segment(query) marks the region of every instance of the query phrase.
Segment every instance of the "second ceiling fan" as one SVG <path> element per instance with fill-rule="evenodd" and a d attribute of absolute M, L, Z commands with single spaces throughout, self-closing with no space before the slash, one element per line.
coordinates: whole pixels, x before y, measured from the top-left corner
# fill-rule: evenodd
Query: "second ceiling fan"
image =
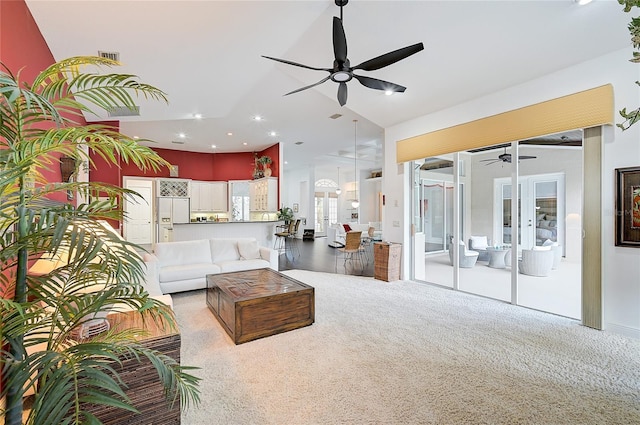
<path fill-rule="evenodd" d="M 333 47 L 335 59 L 331 68 L 323 68 L 313 67 L 282 59 L 266 56 L 264 58 L 307 69 L 329 72 L 328 76 L 313 84 L 298 89 L 285 94 L 285 96 L 311 88 L 330 80 L 339 84 L 337 97 L 341 107 L 347 103 L 347 82 L 355 78 L 363 85 L 372 89 L 395 92 L 404 92 L 406 87 L 393 83 L 361 75 L 354 74 L 355 70 L 373 71 L 390 65 L 408 57 L 424 49 L 423 43 L 419 43 L 390 52 L 366 61 L 352 67 L 347 56 L 347 45 L 342 18 L 342 8 L 347 4 L 349 0 L 335 0 L 335 4 L 340 7 L 340 18 L 333 16 Z"/>
<path fill-rule="evenodd" d="M 512 161 L 512 156 L 511 154 L 506 152 L 506 146 L 504 149 L 504 153 L 499 155 L 498 156 L 497 158 L 481 160 L 478 162 L 486 162 L 485 166 L 486 165 L 490 165 L 490 164 L 502 162 L 503 163 L 511 163 Z M 518 159 L 519 160 L 533 159 L 537 158 L 536 156 L 520 155 L 519 154 Z"/>

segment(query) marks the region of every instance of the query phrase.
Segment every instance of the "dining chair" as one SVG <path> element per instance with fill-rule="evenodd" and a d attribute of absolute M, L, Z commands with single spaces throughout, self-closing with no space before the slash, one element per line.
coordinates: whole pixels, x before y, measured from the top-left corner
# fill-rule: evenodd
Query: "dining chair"
<path fill-rule="evenodd" d="M 280 254 L 281 253 L 286 251 L 287 244 L 286 243 L 287 238 L 292 234 L 295 228 L 295 221 L 291 220 L 286 226 L 276 226 L 282 230 L 275 233 L 276 238 L 274 242 L 274 249 L 278 250 Z"/>
<path fill-rule="evenodd" d="M 363 257 L 364 255 L 364 250 L 362 246 L 361 238 L 362 232 L 360 231 L 352 231 L 346 233 L 345 240 L 345 246 L 342 248 L 338 248 L 337 251 L 341 253 L 344 260 L 345 273 L 346 271 L 348 261 L 355 267 L 355 261 L 359 262 L 363 272 L 365 265 Z M 338 255 L 336 255 L 336 273 L 337 271 L 337 261 Z"/>

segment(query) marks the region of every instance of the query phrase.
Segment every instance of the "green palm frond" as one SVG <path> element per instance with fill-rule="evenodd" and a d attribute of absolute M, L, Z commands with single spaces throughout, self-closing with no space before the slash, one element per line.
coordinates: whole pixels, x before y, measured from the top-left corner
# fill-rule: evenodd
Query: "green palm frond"
<path fill-rule="evenodd" d="M 101 423 L 88 407 L 94 404 L 135 411 L 123 390 L 123 384 L 115 366 L 127 359 L 151 361 L 170 401 L 180 400 L 185 406 L 198 401 L 198 379 L 188 373 L 190 369 L 171 358 L 140 345 L 133 336 L 142 330 L 113 330 L 87 341 L 74 341 L 78 327 L 113 311 L 136 311 L 146 319 L 175 328 L 172 315 L 162 303 L 149 297 L 143 287 L 145 271 L 138 248 L 104 226 L 99 219 L 123 219 L 122 201 L 137 197 L 135 192 L 108 184 L 92 182 L 49 182 L 44 171 L 57 168 L 62 154 L 92 166 L 92 154 L 117 167 L 123 162 L 145 170 L 157 170 L 169 164 L 149 148 L 105 125 L 84 125 L 83 115 L 117 107 L 134 108 L 137 97 L 166 101 L 166 95 L 154 87 L 137 81 L 137 76 L 126 74 L 99 74 L 100 68 L 117 66 L 117 62 L 97 57 L 75 57 L 52 64 L 29 84 L 5 69 L 0 72 L 0 288 L 15 297 L 0 300 L 0 366 L 5 384 L 0 390 L 0 398 L 5 398 L 7 408 L 0 411 L 7 425 L 17 425 L 22 423 L 22 397 L 25 388 L 38 383 L 27 424 L 62 424 Z M 52 203 L 49 199 L 54 193 L 76 192 L 89 201 L 77 205 Z M 28 274 L 28 268 L 33 261 L 50 259 L 52 270 L 42 275 Z M 87 66 L 97 71 L 89 73 L 82 71 Z"/>
<path fill-rule="evenodd" d="M 634 63 L 640 63 L 640 42 L 640 17 L 632 17 L 631 21 L 628 26 L 629 31 L 633 48 L 637 50 L 633 52 L 631 60 L 630 61 Z M 626 107 L 619 111 L 619 113 L 624 120 L 622 123 L 619 123 L 615 125 L 624 131 L 628 129 L 639 121 L 640 121 L 640 108 L 636 108 L 628 112 Z M 632 9 L 640 7 L 640 0 L 618 0 L 619 4 L 624 5 L 624 12 L 631 12 Z M 636 85 L 640 85 L 640 82 L 636 81 Z"/>

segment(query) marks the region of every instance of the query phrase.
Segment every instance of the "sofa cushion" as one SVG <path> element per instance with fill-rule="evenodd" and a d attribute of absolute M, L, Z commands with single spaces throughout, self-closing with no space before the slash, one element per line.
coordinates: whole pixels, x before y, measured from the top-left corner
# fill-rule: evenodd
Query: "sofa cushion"
<path fill-rule="evenodd" d="M 214 263 L 218 263 L 228 261 L 240 260 L 240 256 L 237 245 L 238 243 L 238 239 L 215 238 L 209 240 L 211 253 L 210 261 Z"/>
<path fill-rule="evenodd" d="M 201 263 L 211 263 L 211 253 L 208 240 L 194 240 L 190 241 L 168 242 L 157 243 L 155 247 L 154 252 L 159 261 L 161 267 L 196 264 Z"/>
<path fill-rule="evenodd" d="M 196 264 L 180 265 L 176 265 L 160 268 L 159 278 L 160 282 L 166 282 L 192 279 L 203 278 L 208 274 L 215 274 L 221 272 L 221 268 L 210 262 Z"/>
<path fill-rule="evenodd" d="M 470 239 L 470 248 L 473 249 L 486 249 L 488 246 L 488 240 L 487 236 L 471 236 Z"/>
<path fill-rule="evenodd" d="M 256 240 L 247 239 L 249 240 L 238 240 L 238 244 L 237 244 L 240 257 L 244 260 L 259 259 L 261 258 L 260 251 Z"/>
<path fill-rule="evenodd" d="M 217 263 L 220 267 L 222 273 L 233 272 L 238 271 L 251 270 L 270 267 L 270 262 L 265 260 L 259 259 L 254 259 L 252 260 L 245 260 L 229 261 Z"/>

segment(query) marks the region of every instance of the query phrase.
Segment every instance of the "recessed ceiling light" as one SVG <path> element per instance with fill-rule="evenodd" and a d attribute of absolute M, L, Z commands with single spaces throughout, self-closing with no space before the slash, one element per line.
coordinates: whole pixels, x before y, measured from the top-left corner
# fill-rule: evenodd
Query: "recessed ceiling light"
<path fill-rule="evenodd" d="M 574 0 L 580 5 L 585 5 L 591 2 L 593 0 Z"/>
<path fill-rule="evenodd" d="M 228 136 L 232 136 L 234 134 L 232 132 L 228 132 L 227 134 Z"/>
<path fill-rule="evenodd" d="M 212 144 L 211 147 L 212 148 L 214 149 L 218 147 L 214 144 Z"/>
<path fill-rule="evenodd" d="M 139 136 L 133 136 L 133 139 L 137 139 L 135 140 L 139 139 Z"/>
<path fill-rule="evenodd" d="M 184 138 L 187 136 L 183 133 L 179 133 L 178 136 L 180 138 Z"/>
<path fill-rule="evenodd" d="M 196 113 L 195 115 L 194 113 L 194 118 L 197 119 L 202 119 L 202 114 Z"/>
<path fill-rule="evenodd" d="M 389 96 L 393 94 L 394 92 L 391 90 L 386 90 L 385 93 L 385 95 Z"/>
<path fill-rule="evenodd" d="M 284 164 L 287 165 L 288 163 L 288 161 L 284 161 Z"/>
<path fill-rule="evenodd" d="M 255 117 L 254 115 L 254 120 L 257 121 L 261 121 L 263 119 L 260 115 L 256 115 Z"/>
<path fill-rule="evenodd" d="M 243 142 L 243 145 L 246 146 L 249 144 L 247 142 Z"/>
<path fill-rule="evenodd" d="M 271 137 L 276 136 L 276 132 L 274 131 L 272 131 L 269 133 Z"/>

